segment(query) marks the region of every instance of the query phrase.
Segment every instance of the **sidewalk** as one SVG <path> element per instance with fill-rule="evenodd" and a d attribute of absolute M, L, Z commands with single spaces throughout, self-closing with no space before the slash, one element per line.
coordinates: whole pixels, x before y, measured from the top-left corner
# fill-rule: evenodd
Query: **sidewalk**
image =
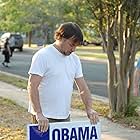
<path fill-rule="evenodd" d="M 126 128 L 118 124 L 112 122 L 104 118 L 101 118 L 102 134 L 102 139 L 100 140 L 139 140 L 140 138 L 140 131 L 132 129 Z M 26 108 L 28 107 L 28 95 L 26 90 L 23 90 L 9 84 L 5 83 L 1 81 L 0 82 L 0 96 L 6 98 L 10 99 L 14 101 L 18 104 Z M 84 111 L 76 110 L 72 109 L 72 120 L 86 120 L 86 113 Z"/>

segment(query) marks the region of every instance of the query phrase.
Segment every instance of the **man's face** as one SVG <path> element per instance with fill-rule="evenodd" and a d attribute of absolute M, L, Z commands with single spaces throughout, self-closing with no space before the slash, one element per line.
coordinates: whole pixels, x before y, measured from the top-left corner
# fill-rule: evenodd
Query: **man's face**
<path fill-rule="evenodd" d="M 62 39 L 61 49 L 61 53 L 62 53 L 66 56 L 70 55 L 71 53 L 75 51 L 76 47 L 79 46 L 79 42 L 75 42 L 73 38 L 68 38 L 70 39 Z"/>

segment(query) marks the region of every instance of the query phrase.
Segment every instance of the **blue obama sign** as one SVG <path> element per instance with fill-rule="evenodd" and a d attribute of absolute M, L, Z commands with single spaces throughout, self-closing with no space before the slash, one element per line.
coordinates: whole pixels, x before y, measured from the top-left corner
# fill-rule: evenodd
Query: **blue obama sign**
<path fill-rule="evenodd" d="M 38 130 L 38 125 L 36 124 L 29 124 L 27 127 L 27 140 L 49 140 L 49 129 L 46 133 L 45 131 L 44 133 Z"/>
<path fill-rule="evenodd" d="M 39 131 L 38 132 L 37 125 L 29 125 L 28 128 L 28 140 L 100 140 L 101 138 L 101 134 L 100 123 L 99 123 L 95 125 L 91 125 L 90 122 L 86 121 L 82 121 L 78 122 L 72 122 L 54 123 L 50 123 L 49 130 L 47 132 L 43 133 Z"/>

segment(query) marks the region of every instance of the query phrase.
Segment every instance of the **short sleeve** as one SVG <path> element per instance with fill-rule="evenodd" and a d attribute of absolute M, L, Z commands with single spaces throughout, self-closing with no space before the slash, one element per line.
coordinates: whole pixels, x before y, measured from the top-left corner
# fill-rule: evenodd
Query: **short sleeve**
<path fill-rule="evenodd" d="M 43 77 L 43 76 L 46 72 L 47 65 L 46 58 L 45 56 L 44 58 L 44 54 L 40 52 L 38 52 L 33 56 L 30 68 L 28 74 L 35 74 L 40 76 Z"/>

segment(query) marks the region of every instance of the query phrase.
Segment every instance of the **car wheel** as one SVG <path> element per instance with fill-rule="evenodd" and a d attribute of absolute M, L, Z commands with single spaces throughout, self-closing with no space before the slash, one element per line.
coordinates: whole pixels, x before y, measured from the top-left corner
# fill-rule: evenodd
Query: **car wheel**
<path fill-rule="evenodd" d="M 21 53 L 23 51 L 23 47 L 20 47 L 19 50 Z"/>

